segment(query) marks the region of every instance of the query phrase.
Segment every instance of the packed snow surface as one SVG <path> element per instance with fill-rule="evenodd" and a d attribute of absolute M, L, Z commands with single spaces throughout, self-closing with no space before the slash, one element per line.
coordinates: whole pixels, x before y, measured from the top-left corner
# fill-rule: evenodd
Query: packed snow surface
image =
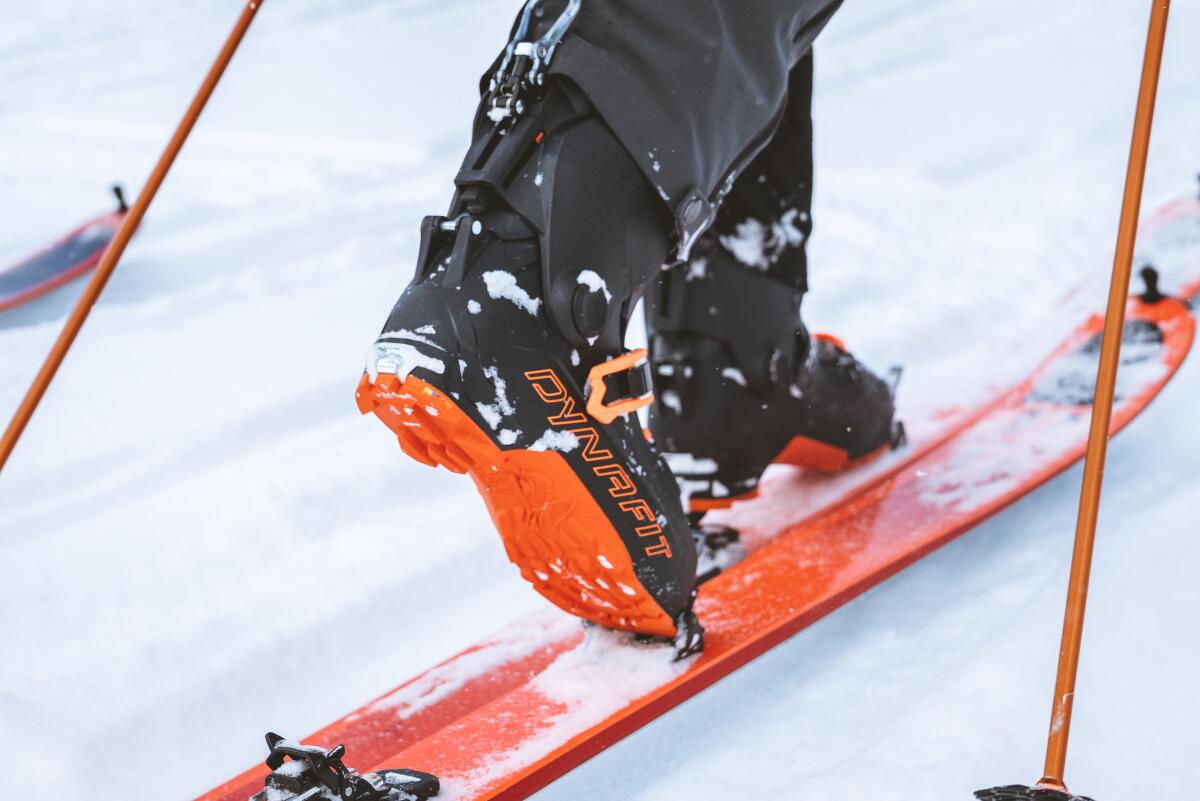
<path fill-rule="evenodd" d="M 479 74 L 503 45 L 518 0 L 295 0 L 267 3 L 0 482 L 0 751 L 24 775 L 23 800 L 59 799 L 65 765 L 98 801 L 186 801 L 265 756 L 265 730 L 300 737 L 545 603 L 516 576 L 469 480 L 405 460 L 388 431 L 353 407 L 364 354 L 413 269 L 420 217 L 444 209 L 467 139 Z M 1102 295 L 1111 255 L 1149 4 L 1114 0 L 878 0 L 845 4 L 819 42 L 816 103 L 817 175 L 807 317 L 815 329 L 837 332 L 870 365 L 905 364 L 900 407 L 913 420 L 943 405 L 975 399 L 1030 368 Z M 539 794 L 539 799 L 686 801 L 737 786 L 739 798 L 963 801 L 977 787 L 1039 777 L 1080 472 L 1075 469 L 999 517 L 839 611 Z M 1195 500 L 1200 441 L 1194 421 L 1200 369 L 1194 359 L 1111 451 L 1069 768 L 1073 788 L 1098 799 L 1190 798 L 1198 701 Z M 10 264 L 107 207 L 109 182 L 137 190 L 241 7 L 241 0 L 7 3 L 0 6 L 0 263 Z M 1146 192 L 1147 207 L 1192 189 L 1200 111 L 1200 8 L 1182 3 L 1173 8 Z M 0 417 L 13 411 L 81 287 L 78 283 L 0 317 Z M 545 679 L 630 692 L 630 673 L 597 660 L 586 672 Z M 537 304 L 506 273 L 489 294 L 537 314 Z"/>
<path fill-rule="evenodd" d="M 523 766 L 534 763 L 565 743 L 578 732 L 603 722 L 613 709 L 638 699 L 684 672 L 688 662 L 674 662 L 673 646 L 666 644 L 645 645 L 631 644 L 627 634 L 594 628 L 586 633 L 584 642 L 561 656 L 531 682 L 531 687 L 549 702 L 545 708 L 554 710 L 546 717 L 544 730 L 517 748 L 485 762 L 460 785 L 467 790 L 481 788 Z"/>

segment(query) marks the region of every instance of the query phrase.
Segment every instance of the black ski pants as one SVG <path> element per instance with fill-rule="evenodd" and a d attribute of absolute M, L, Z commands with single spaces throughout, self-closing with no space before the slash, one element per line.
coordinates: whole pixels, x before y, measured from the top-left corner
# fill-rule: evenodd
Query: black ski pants
<path fill-rule="evenodd" d="M 811 106 L 813 41 L 841 4 L 841 0 L 584 0 L 548 71 L 568 78 L 582 89 L 670 208 L 675 221 L 680 257 L 686 258 L 697 238 L 710 227 L 717 236 L 736 236 L 738 225 L 750 217 L 769 228 L 784 214 L 805 237 L 811 228 L 812 140 Z M 806 283 L 803 246 L 780 249 L 770 269 L 802 289 Z M 565 0 L 545 0 L 542 25 L 548 26 L 565 6 Z"/>

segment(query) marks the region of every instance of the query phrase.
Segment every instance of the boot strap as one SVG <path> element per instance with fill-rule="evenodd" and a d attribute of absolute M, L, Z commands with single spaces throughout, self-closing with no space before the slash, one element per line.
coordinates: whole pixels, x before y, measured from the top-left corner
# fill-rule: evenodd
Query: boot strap
<path fill-rule="evenodd" d="M 639 349 L 596 365 L 589 373 L 589 396 L 587 402 L 587 412 L 606 426 L 621 416 L 632 414 L 653 402 L 652 382 L 646 349 Z"/>

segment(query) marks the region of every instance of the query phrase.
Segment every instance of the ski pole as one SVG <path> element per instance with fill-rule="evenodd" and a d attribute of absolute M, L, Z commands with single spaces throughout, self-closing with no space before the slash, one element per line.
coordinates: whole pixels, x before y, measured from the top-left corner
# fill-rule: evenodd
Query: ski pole
<path fill-rule="evenodd" d="M 1116 382 L 1137 227 L 1168 16 L 1170 0 L 1153 0 L 1136 112 L 1103 335 L 1081 493 L 1046 756 L 1044 774 L 1036 788 L 999 788 L 975 794 L 981 799 L 1070 798 L 1064 780 L 1066 758 L 1081 647 L 1082 634 Z"/>
<path fill-rule="evenodd" d="M 263 0 L 248 0 L 238 20 L 135 202 L 120 226 L 97 266 L 95 271 L 0 440 L 0 470 L 2 470 L 92 309 L 119 262 L 129 242 L 148 209 L 260 8 Z"/>

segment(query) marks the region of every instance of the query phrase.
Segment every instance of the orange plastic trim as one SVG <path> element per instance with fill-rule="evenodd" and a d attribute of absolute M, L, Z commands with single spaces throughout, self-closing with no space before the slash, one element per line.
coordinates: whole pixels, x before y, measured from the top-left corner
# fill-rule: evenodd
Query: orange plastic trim
<path fill-rule="evenodd" d="M 727 509 L 739 502 L 752 500 L 758 497 L 759 493 L 757 488 L 749 492 L 735 496 L 716 498 L 689 498 L 689 509 L 693 512 L 706 512 Z"/>
<path fill-rule="evenodd" d="M 848 353 L 849 351 L 842 339 L 834 335 L 827 333 L 821 332 L 812 334 L 813 339 L 819 341 L 823 341 L 831 343 L 843 351 Z"/>
<path fill-rule="evenodd" d="M 830 473 L 839 472 L 850 466 L 851 460 L 848 453 L 844 450 L 808 437 L 795 436 L 775 459 L 775 463 L 807 468 Z"/>
<path fill-rule="evenodd" d="M 774 463 L 810 469 L 828 473 L 836 473 L 872 461 L 888 451 L 891 447 L 886 444 L 869 453 L 857 458 L 851 458 L 847 452 L 835 446 L 802 436 L 796 436 L 776 458 Z"/>
<path fill-rule="evenodd" d="M 622 400 L 608 405 L 603 402 L 608 390 L 604 379 L 610 375 L 632 369 L 647 358 L 647 349 L 639 349 L 594 366 L 589 374 L 590 396 L 587 403 L 587 411 L 594 418 L 604 424 L 610 424 L 620 416 L 631 414 L 653 402 L 654 397 L 652 392 L 641 397 Z"/>

